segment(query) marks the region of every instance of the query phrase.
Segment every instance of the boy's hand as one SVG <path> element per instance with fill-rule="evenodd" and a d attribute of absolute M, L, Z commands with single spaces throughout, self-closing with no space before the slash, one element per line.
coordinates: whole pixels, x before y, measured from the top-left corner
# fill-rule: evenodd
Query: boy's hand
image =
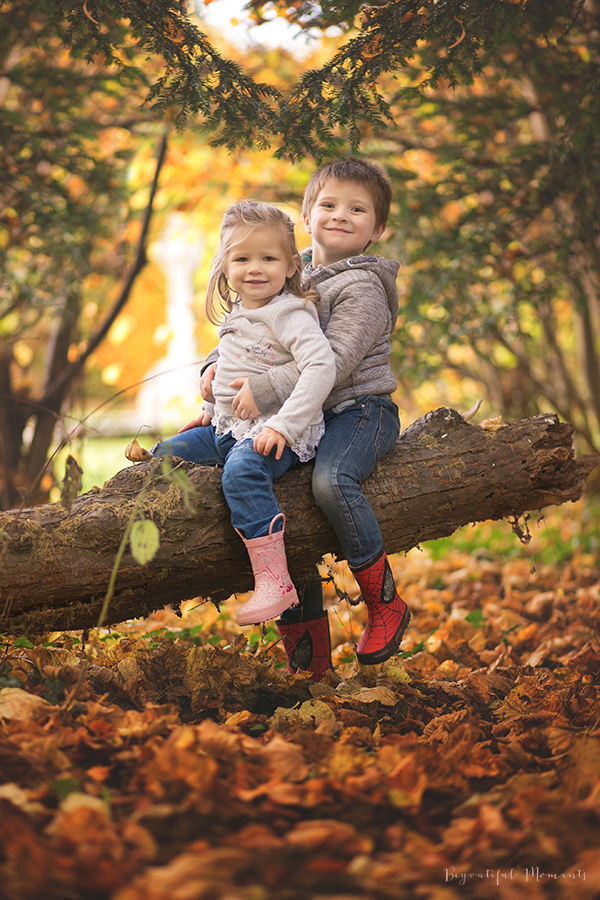
<path fill-rule="evenodd" d="M 282 434 L 267 426 L 256 436 L 253 442 L 253 446 L 255 451 L 263 455 L 268 456 L 273 448 L 277 446 L 276 457 L 278 461 L 281 457 L 284 449 L 287 444 L 287 440 Z"/>
<path fill-rule="evenodd" d="M 212 383 L 214 379 L 217 367 L 217 363 L 213 363 L 202 373 L 200 381 L 200 390 L 203 400 L 213 403 L 215 402 L 212 389 Z M 181 430 L 186 430 L 187 427 Z"/>
<path fill-rule="evenodd" d="M 251 391 L 249 387 L 247 378 L 239 378 L 230 383 L 229 387 L 239 388 L 238 392 L 232 402 L 232 407 L 235 414 L 242 419 L 252 419 L 257 417 L 261 414 L 254 401 Z"/>
<path fill-rule="evenodd" d="M 197 427 L 205 427 L 211 424 L 211 416 L 206 412 L 202 412 L 198 418 L 189 422 L 180 429 L 177 433 L 180 434 Z"/>

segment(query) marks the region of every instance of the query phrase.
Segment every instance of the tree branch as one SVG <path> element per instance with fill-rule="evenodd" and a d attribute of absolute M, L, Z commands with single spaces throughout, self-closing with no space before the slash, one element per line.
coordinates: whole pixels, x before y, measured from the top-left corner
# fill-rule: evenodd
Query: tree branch
<path fill-rule="evenodd" d="M 147 263 L 146 241 L 153 210 L 153 205 L 158 185 L 159 177 L 166 154 L 167 144 L 167 132 L 162 137 L 158 148 L 156 169 L 150 192 L 150 196 L 145 212 L 135 260 L 127 276 L 119 297 L 103 321 L 89 340 L 86 348 L 75 362 L 66 367 L 61 374 L 46 387 L 44 394 L 38 403 L 43 406 L 49 405 L 54 397 L 63 387 L 71 382 L 82 370 L 88 358 L 97 348 L 104 339 L 118 316 L 128 301 L 131 291 L 137 277 Z"/>

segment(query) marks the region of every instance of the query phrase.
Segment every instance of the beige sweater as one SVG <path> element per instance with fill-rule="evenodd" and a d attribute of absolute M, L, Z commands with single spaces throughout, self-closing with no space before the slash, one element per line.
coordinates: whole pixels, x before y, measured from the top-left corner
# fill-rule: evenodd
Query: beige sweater
<path fill-rule="evenodd" d="M 247 309 L 238 300 L 219 328 L 218 366 L 213 386 L 215 404 L 204 404 L 205 411 L 212 415 L 212 422 L 218 434 L 230 432 L 239 440 L 254 437 L 266 424 L 283 435 L 302 462 L 312 458 L 324 430 L 322 406 L 334 383 L 336 371 L 333 351 L 320 326 L 316 305 L 285 292 L 277 296 L 265 306 L 258 309 Z M 232 402 L 238 389 L 229 387 L 234 379 L 266 375 L 279 367 L 291 363 L 299 375 L 288 398 L 272 407 L 258 418 L 251 420 L 240 419 L 233 413 Z"/>

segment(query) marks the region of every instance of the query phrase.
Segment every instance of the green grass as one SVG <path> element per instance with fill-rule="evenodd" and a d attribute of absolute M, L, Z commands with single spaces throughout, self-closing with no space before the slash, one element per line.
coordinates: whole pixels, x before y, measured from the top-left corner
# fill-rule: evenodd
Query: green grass
<path fill-rule="evenodd" d="M 518 524 L 529 540 L 525 542 L 515 534 L 508 520 L 480 523 L 463 527 L 452 536 L 424 543 L 434 560 L 440 560 L 449 552 L 456 551 L 491 559 L 502 558 L 506 560 L 521 558 L 533 558 L 537 564 L 552 565 L 564 564 L 585 555 L 590 556 L 598 563 L 600 559 L 600 496 L 587 495 L 576 503 L 569 503 L 530 513 L 527 522 L 521 517 Z"/>

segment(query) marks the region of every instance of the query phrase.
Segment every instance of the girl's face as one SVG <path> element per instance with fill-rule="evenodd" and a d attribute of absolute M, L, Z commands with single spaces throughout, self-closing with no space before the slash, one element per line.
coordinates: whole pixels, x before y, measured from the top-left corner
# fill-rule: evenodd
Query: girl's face
<path fill-rule="evenodd" d="M 291 261 L 284 247 L 283 238 L 278 228 L 266 226 L 249 230 L 245 228 L 239 230 L 239 238 L 235 233 L 226 255 L 224 270 L 230 286 L 240 297 L 245 308 L 251 309 L 263 307 L 282 291 L 286 280 L 294 274 L 300 263 L 298 255 Z"/>

